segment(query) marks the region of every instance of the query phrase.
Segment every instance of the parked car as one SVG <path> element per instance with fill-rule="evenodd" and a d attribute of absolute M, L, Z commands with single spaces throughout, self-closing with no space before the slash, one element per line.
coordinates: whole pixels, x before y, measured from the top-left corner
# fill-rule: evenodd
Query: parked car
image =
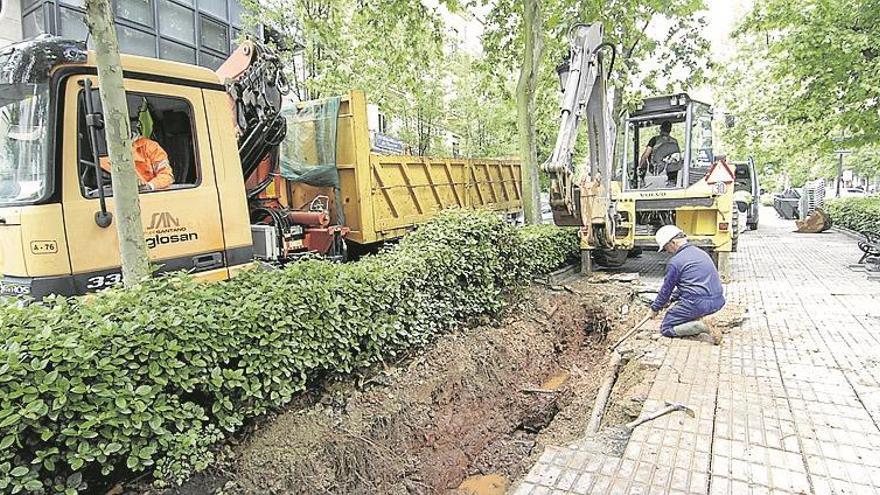
<path fill-rule="evenodd" d="M 759 198 L 762 192 L 759 186 L 757 174 L 753 157 L 749 157 L 747 161 L 743 162 L 733 162 L 735 169 L 734 201 L 740 213 L 740 223 L 745 223 L 750 230 L 756 230 L 758 225 L 760 204 Z M 743 222 L 743 216 L 745 216 L 745 222 Z"/>
<path fill-rule="evenodd" d="M 863 197 L 867 195 L 866 191 L 860 187 L 848 187 L 846 188 L 841 188 L 840 195 L 841 198 L 850 197 Z"/>

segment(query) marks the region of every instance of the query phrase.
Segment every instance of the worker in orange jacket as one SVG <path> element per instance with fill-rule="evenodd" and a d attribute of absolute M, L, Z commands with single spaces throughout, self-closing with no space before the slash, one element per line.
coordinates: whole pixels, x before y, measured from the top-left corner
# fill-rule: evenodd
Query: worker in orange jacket
<path fill-rule="evenodd" d="M 158 142 L 141 135 L 140 124 L 138 118 L 132 118 L 131 125 L 133 138 L 132 149 L 133 158 L 138 179 L 138 183 L 140 191 L 149 191 L 166 189 L 174 183 L 173 171 L 170 165 L 167 154 Z M 110 164 L 107 157 L 101 157 L 101 167 L 106 171 L 110 172 Z"/>

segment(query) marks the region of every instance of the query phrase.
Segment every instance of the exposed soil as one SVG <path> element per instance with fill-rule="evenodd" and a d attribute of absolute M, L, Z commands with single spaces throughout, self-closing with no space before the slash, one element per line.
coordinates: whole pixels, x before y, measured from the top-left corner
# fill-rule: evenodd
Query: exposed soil
<path fill-rule="evenodd" d="M 189 494 L 216 493 L 231 494 L 273 493 L 306 494 L 431 494 L 492 495 L 504 493 L 512 480 L 522 477 L 546 444 L 563 444 L 582 436 L 607 359 L 607 346 L 621 336 L 645 310 L 634 298 L 630 281 L 593 283 L 578 278 L 564 286 L 533 287 L 527 304 L 512 310 L 499 322 L 442 337 L 410 359 L 372 374 L 369 379 L 327 383 L 321 392 L 275 416 L 261 420 L 228 451 L 224 460 L 173 492 Z M 622 369 L 605 424 L 625 422 L 638 414 L 649 386 L 643 368 L 633 360 Z"/>

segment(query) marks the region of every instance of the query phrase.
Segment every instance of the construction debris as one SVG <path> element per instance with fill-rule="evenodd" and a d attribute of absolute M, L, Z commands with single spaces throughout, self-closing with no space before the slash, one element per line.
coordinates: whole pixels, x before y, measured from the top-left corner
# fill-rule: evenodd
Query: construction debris
<path fill-rule="evenodd" d="M 832 228 L 832 220 L 825 212 L 820 209 L 816 209 L 806 220 L 795 220 L 798 233 L 820 233 Z"/>

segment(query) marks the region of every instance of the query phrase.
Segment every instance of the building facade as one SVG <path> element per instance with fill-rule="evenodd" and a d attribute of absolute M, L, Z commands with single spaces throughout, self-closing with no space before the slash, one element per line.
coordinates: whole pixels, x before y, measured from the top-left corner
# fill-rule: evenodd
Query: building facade
<path fill-rule="evenodd" d="M 115 14 L 117 35 L 121 52 L 189 63 L 216 69 L 235 47 L 236 41 L 245 28 L 241 0 L 110 0 Z M 0 0 L 0 33 L 0 45 L 33 37 L 42 33 L 49 33 L 77 40 L 86 40 L 88 34 L 83 0 Z"/>
<path fill-rule="evenodd" d="M 0 0 L 0 47 L 5 46 L 11 43 L 18 41 L 22 38 L 21 29 L 21 23 L 20 0 Z"/>

